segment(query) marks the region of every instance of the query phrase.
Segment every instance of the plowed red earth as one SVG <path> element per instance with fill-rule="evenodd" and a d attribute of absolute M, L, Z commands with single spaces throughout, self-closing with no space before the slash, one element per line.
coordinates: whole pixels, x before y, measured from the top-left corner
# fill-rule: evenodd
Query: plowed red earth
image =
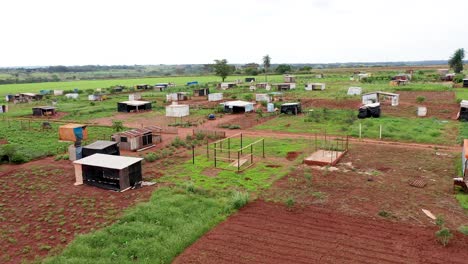
<path fill-rule="evenodd" d="M 312 263 L 465 263 L 468 258 L 468 237 L 457 233 L 448 246 L 444 247 L 436 242 L 434 237 L 435 227 L 423 227 L 394 223 L 386 220 L 374 219 L 358 216 L 347 216 L 333 211 L 311 206 L 295 211 L 289 211 L 282 205 L 258 201 L 250 204 L 212 230 L 190 247 L 173 262 L 176 263 Z"/>

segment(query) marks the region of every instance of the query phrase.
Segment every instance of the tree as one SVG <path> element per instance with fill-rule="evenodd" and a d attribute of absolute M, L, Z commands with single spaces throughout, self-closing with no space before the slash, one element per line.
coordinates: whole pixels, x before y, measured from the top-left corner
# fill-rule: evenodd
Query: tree
<path fill-rule="evenodd" d="M 233 71 L 233 67 L 232 67 L 226 63 L 228 63 L 226 59 L 221 59 L 223 60 L 215 60 L 214 59 L 215 63 L 213 66 L 213 67 L 215 74 L 216 75 L 222 78 L 222 82 L 224 82 L 225 78 Z"/>
<path fill-rule="evenodd" d="M 278 66 L 275 70 L 277 73 L 282 74 L 286 73 L 291 71 L 291 66 L 286 64 L 280 64 L 282 65 L 278 65 Z"/>
<path fill-rule="evenodd" d="M 465 54 L 464 55 L 464 50 L 462 47 L 461 49 L 457 49 L 450 59 L 449 59 L 448 63 L 451 69 L 452 68 L 455 72 L 456 73 L 461 73 L 463 70 L 463 61 Z"/>
<path fill-rule="evenodd" d="M 269 55 L 268 54 L 263 57 L 263 63 L 265 74 L 265 80 L 267 83 L 267 74 L 268 70 L 271 65 L 271 59 Z"/>

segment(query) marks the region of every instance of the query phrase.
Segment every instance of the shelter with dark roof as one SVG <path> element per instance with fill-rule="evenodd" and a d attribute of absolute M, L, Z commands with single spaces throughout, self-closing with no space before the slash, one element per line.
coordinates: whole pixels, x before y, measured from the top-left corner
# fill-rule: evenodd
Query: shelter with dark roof
<path fill-rule="evenodd" d="M 117 108 L 118 112 L 136 112 L 150 110 L 152 109 L 151 102 L 145 101 L 141 101 L 135 100 L 133 101 L 126 101 L 117 103 Z"/>
<path fill-rule="evenodd" d="M 198 88 L 200 89 L 195 89 L 193 92 L 193 96 L 208 96 L 210 92 L 209 89 L 210 88 Z"/>
<path fill-rule="evenodd" d="M 75 175 L 76 180 L 75 185 L 85 184 L 95 186 L 106 189 L 118 191 L 124 191 L 132 187 L 136 188 L 141 186 L 142 178 L 142 168 L 141 164 L 142 158 L 110 155 L 99 153 L 74 161 Z"/>
<path fill-rule="evenodd" d="M 124 150 L 135 151 L 142 150 L 154 146 L 154 144 L 161 142 L 162 140 L 161 134 L 162 128 L 155 126 L 151 126 L 140 129 L 135 129 L 123 132 L 117 133 L 112 136 L 112 141 L 118 142 L 120 149 Z"/>
<path fill-rule="evenodd" d="M 294 103 L 286 103 L 282 104 L 280 109 L 280 113 L 297 115 L 298 114 L 302 112 L 301 106 L 302 105 L 298 102 Z"/>
<path fill-rule="evenodd" d="M 56 114 L 56 108 L 52 106 L 41 106 L 37 107 L 33 107 L 32 110 L 33 116 L 52 116 Z"/>
<path fill-rule="evenodd" d="M 28 103 L 34 101 L 42 100 L 43 96 L 43 95 L 32 93 L 21 93 L 14 95 L 13 100 L 14 103 Z"/>
<path fill-rule="evenodd" d="M 120 155 L 120 152 L 119 147 L 117 142 L 111 141 L 101 140 L 99 140 L 93 143 L 82 147 L 82 156 L 83 158 L 98 153 L 112 155 Z"/>

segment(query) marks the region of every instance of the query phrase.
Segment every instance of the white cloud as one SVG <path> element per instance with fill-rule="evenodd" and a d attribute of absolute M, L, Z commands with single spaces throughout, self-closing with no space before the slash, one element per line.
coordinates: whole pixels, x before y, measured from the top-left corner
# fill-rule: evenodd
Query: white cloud
<path fill-rule="evenodd" d="M 468 47 L 467 25 L 461 11 L 468 8 L 468 1 L 462 0 L 433 1 L 405 1 L 401 0 L 385 1 L 357 0 L 353 1 L 337 0 L 240 0 L 236 1 L 208 0 L 173 0 L 169 1 L 155 0 L 114 1 L 104 0 L 59 1 L 55 0 L 3 0 L 0 4 L 1 11 L 0 66 L 28 65 L 124 64 L 159 64 L 210 63 L 213 59 L 224 58 L 233 63 L 260 62 L 263 55 L 270 54 L 273 63 L 306 62 L 382 61 L 447 59 L 456 48 Z"/>

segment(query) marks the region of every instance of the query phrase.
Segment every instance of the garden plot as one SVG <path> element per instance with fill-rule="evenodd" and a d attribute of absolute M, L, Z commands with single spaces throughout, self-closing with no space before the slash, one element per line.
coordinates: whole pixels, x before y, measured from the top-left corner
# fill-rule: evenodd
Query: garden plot
<path fill-rule="evenodd" d="M 122 210 L 134 204 L 138 201 L 148 199 L 155 187 L 146 187 L 121 193 L 109 191 L 89 186 L 73 186 L 74 178 L 73 165 L 68 161 L 62 161 L 54 162 L 50 157 L 20 165 L 1 165 L 7 168 L 0 172 L 0 183 L 2 187 L 0 191 L 0 246 L 2 250 L 0 257 L 0 263 L 19 263 L 23 260 L 31 260 L 39 256 L 46 256 L 52 249 L 56 250 L 66 245 L 77 235 L 101 228 L 114 222 Z"/>
<path fill-rule="evenodd" d="M 405 224 L 394 223 L 389 221 L 360 216 L 348 216 L 335 211 L 319 207 L 309 206 L 288 211 L 283 205 L 268 203 L 259 200 L 248 205 L 209 232 L 178 256 L 173 263 L 319 263 L 461 263 L 465 263 L 468 256 L 466 248 L 468 237 L 458 233 L 453 239 L 453 243 L 445 248 L 436 242 L 434 238 L 435 227 L 422 227 Z"/>

